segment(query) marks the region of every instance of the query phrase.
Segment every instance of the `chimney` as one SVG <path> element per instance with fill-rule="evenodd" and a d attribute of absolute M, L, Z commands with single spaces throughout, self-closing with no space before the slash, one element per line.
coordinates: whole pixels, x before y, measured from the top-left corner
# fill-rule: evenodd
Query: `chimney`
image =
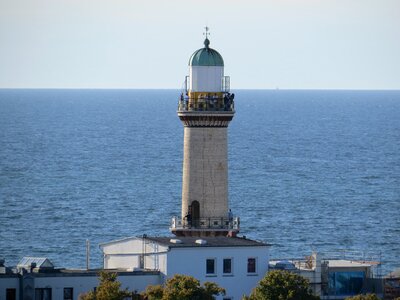
<path fill-rule="evenodd" d="M 33 271 L 33 269 L 35 269 L 37 265 L 35 262 L 32 262 L 30 266 L 29 273 L 32 273 Z"/>

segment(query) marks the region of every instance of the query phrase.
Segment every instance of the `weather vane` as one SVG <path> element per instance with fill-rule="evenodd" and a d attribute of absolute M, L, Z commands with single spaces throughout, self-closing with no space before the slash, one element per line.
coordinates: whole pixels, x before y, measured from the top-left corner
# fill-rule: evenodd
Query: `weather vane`
<path fill-rule="evenodd" d="M 204 27 L 205 29 L 205 33 L 203 33 L 203 36 L 204 34 L 207 39 L 209 34 L 210 35 L 211 34 L 207 31 L 209 31 L 209 27 L 208 26 Z"/>

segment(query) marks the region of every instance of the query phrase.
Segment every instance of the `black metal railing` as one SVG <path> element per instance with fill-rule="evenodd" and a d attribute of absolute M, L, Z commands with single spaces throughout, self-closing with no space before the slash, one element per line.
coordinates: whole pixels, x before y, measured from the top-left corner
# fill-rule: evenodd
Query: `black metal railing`
<path fill-rule="evenodd" d="M 195 99 L 189 98 L 182 95 L 178 103 L 178 111 L 182 112 L 191 111 L 225 111 L 229 112 L 234 111 L 234 94 L 226 94 L 222 97 L 212 97 L 214 96 L 206 97 L 199 97 Z"/>
<path fill-rule="evenodd" d="M 240 221 L 239 217 L 227 218 L 196 218 L 188 220 L 186 218 L 182 220 L 181 218 L 177 217 L 173 217 L 171 221 L 171 229 L 203 229 L 226 230 L 239 230 L 240 226 Z"/>

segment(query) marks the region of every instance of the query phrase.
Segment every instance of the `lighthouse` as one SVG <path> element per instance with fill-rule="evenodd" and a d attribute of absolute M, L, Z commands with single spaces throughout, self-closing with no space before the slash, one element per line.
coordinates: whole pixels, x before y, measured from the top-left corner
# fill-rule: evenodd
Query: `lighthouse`
<path fill-rule="evenodd" d="M 192 54 L 189 60 L 189 75 L 185 77 L 184 88 L 178 103 L 178 115 L 184 127 L 183 175 L 182 182 L 182 201 L 181 216 L 172 218 L 171 232 L 178 236 L 235 236 L 239 229 L 239 218 L 233 216 L 229 207 L 228 196 L 228 185 L 227 128 L 234 115 L 234 94 L 230 93 L 230 77 L 224 75 L 224 60 L 218 52 L 210 47 L 208 28 L 206 27 L 204 46 Z"/>

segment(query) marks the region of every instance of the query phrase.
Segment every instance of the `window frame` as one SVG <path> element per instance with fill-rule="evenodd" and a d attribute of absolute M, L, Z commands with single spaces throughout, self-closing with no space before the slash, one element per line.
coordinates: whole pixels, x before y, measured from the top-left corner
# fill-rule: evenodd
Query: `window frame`
<path fill-rule="evenodd" d="M 206 258 L 206 276 L 210 277 L 214 277 L 217 276 L 217 259 L 214 257 L 208 257 L 210 258 Z M 208 261 L 213 261 L 213 273 L 209 273 L 208 266 Z"/>
<path fill-rule="evenodd" d="M 365 282 L 366 275 L 365 271 L 358 270 L 360 271 L 332 271 L 328 273 L 328 290 L 330 295 L 341 296 L 352 296 L 356 295 L 360 293 Z"/>
<path fill-rule="evenodd" d="M 222 265 L 222 269 L 224 277 L 225 276 L 232 276 L 233 274 L 233 258 L 231 257 L 227 257 L 223 258 Z M 225 261 L 229 261 L 228 260 L 230 261 L 230 272 L 225 272 Z"/>
<path fill-rule="evenodd" d="M 252 275 L 257 275 L 258 270 L 257 263 L 258 260 L 257 257 L 248 257 L 247 260 L 247 275 L 251 276 Z M 250 264 L 250 260 L 254 260 L 254 271 L 249 271 L 250 267 L 249 262 Z"/>

